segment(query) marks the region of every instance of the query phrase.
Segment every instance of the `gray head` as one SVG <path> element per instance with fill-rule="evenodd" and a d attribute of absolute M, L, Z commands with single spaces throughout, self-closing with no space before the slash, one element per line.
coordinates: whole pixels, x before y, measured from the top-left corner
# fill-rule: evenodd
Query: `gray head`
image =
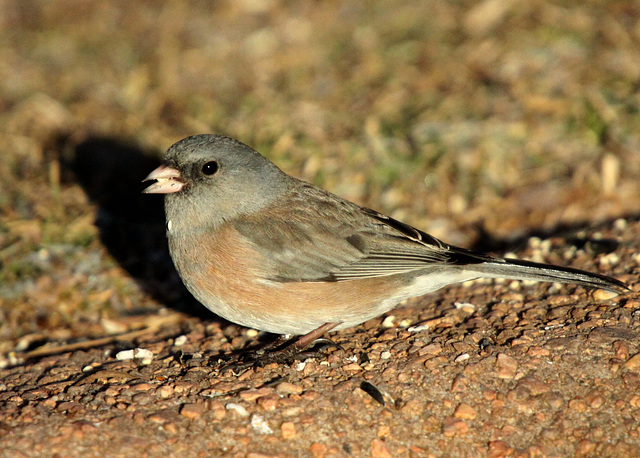
<path fill-rule="evenodd" d="M 184 139 L 171 146 L 165 155 L 164 163 L 150 174 L 145 180 L 158 180 L 143 191 L 147 193 L 165 193 L 165 208 L 168 220 L 172 220 L 172 224 L 187 224 L 195 229 L 215 225 L 239 215 L 256 211 L 279 198 L 288 188 L 293 179 L 284 173 L 271 162 L 247 145 L 228 137 L 217 135 L 196 135 Z M 176 220 L 180 208 L 180 221 Z"/>

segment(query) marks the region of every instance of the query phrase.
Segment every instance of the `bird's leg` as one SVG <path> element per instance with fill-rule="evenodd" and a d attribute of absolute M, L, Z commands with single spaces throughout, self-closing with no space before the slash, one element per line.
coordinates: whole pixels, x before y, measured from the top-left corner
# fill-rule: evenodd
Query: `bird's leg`
<path fill-rule="evenodd" d="M 280 348 L 252 355 L 250 359 L 242 362 L 230 363 L 225 366 L 224 369 L 232 369 L 235 373 L 239 370 L 247 369 L 252 366 L 258 366 L 262 367 L 272 363 L 285 364 L 290 363 L 295 359 L 304 356 L 308 357 L 312 356 L 316 356 L 320 353 L 312 351 L 304 351 L 315 342 L 319 342 L 342 348 L 329 339 L 321 336 L 341 323 L 337 322 L 329 322 L 302 336 L 296 340 L 284 343 Z"/>
<path fill-rule="evenodd" d="M 319 352 L 308 351 L 304 351 L 315 342 L 327 343 L 334 346 L 338 346 L 334 342 L 327 338 L 321 337 L 326 333 L 337 326 L 339 322 L 330 322 L 324 324 L 294 341 L 290 341 L 286 343 L 280 348 L 266 353 L 258 357 L 255 362 L 259 365 L 263 366 L 272 363 L 286 363 L 298 358 L 305 356 L 317 356 Z"/>
<path fill-rule="evenodd" d="M 336 345 L 330 339 L 326 338 L 322 338 L 323 335 L 331 330 L 337 326 L 340 322 L 329 322 L 322 325 L 309 333 L 304 335 L 295 341 L 292 345 L 296 347 L 296 349 L 301 350 L 307 347 L 315 341 L 320 340 L 326 343 L 330 343 Z"/>

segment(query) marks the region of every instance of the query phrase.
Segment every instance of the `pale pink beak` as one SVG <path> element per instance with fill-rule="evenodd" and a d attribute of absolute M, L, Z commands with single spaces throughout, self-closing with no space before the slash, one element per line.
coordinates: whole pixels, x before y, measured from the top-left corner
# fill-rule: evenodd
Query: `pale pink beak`
<path fill-rule="evenodd" d="M 185 184 L 179 171 L 176 169 L 165 164 L 162 164 L 148 175 L 143 181 L 158 180 L 146 188 L 141 192 L 146 193 L 152 193 L 165 194 L 178 192 L 183 188 Z"/>

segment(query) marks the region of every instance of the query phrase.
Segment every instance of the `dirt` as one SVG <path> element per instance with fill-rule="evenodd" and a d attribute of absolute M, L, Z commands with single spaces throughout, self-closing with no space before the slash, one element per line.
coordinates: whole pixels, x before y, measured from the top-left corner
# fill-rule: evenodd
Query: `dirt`
<path fill-rule="evenodd" d="M 146 319 L 142 333 L 91 348 L 92 341 L 82 341 L 86 349 L 57 352 L 52 345 L 53 355 L 36 357 L 4 369 L 0 381 L 0 442 L 4 456 L 106 455 L 271 456 L 415 456 L 474 455 L 497 456 L 632 456 L 640 454 L 640 384 L 639 305 L 636 292 L 611 298 L 607 294 L 590 292 L 579 287 L 475 282 L 415 300 L 378 319 L 331 336 L 341 348 L 325 348 L 322 355 L 235 372 L 228 363 L 261 344 L 259 335 L 231 324 L 171 311 Z M 602 236 L 619 241 L 616 250 L 597 259 L 610 270 L 604 259 L 619 259 L 614 268 L 616 276 L 635 286 L 640 235 L 640 222 L 615 223 L 619 229 L 600 227 Z M 554 258 L 569 250 L 565 239 L 553 238 L 547 257 Z M 588 253 L 578 249 L 573 265 L 599 270 Z M 118 359 L 120 348 L 138 348 L 150 351 L 133 359 Z M 123 327 L 130 325 L 125 317 L 115 321 Z"/>

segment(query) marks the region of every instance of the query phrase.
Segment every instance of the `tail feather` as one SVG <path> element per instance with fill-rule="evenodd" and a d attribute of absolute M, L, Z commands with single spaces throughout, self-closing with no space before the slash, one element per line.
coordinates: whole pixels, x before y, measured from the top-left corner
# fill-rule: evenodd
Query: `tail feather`
<path fill-rule="evenodd" d="M 606 290 L 619 293 L 631 291 L 624 283 L 614 278 L 573 268 L 508 258 L 472 265 L 470 269 L 478 272 L 484 277 L 520 280 L 531 280 L 551 282 L 572 283 L 587 287 Z"/>

